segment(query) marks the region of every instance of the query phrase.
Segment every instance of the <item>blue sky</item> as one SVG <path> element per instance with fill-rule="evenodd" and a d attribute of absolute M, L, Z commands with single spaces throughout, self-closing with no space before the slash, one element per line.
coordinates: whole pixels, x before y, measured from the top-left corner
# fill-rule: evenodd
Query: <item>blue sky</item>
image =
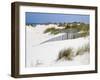
<path fill-rule="evenodd" d="M 89 23 L 90 16 L 88 15 L 80 15 L 76 14 L 78 15 L 74 14 L 57 14 L 43 13 L 38 13 L 30 12 L 26 12 L 25 16 L 26 20 L 26 24 L 30 23 L 34 24 L 32 23 L 49 23 L 47 22 L 54 23 L 60 23 L 58 22 L 62 23 L 67 22 L 65 23 L 72 22 L 80 22 Z"/>

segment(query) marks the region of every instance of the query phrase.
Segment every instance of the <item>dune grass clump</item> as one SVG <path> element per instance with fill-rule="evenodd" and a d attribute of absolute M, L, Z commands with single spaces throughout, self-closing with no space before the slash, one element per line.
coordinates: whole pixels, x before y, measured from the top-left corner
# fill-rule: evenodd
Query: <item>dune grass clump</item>
<path fill-rule="evenodd" d="M 55 31 L 55 28 L 53 27 L 49 28 L 48 28 L 43 32 L 45 33 L 52 32 L 50 31 Z"/>
<path fill-rule="evenodd" d="M 64 27 L 62 29 L 58 29 L 53 26 L 49 28 L 48 28 L 43 32 L 46 33 L 50 33 L 52 35 L 56 35 L 65 31 L 66 29 L 66 31 L 70 29 L 74 30 L 78 30 L 76 31 L 81 33 L 78 34 L 80 34 L 79 37 L 85 37 L 89 36 L 90 25 L 89 24 L 81 23 L 83 22 L 77 23 L 78 22 L 74 22 L 70 23 L 60 23 L 59 22 L 58 27 Z"/>
<path fill-rule="evenodd" d="M 83 55 L 85 52 L 89 52 L 90 51 L 90 47 L 89 44 L 86 44 L 81 47 L 79 47 L 76 53 L 76 55 Z"/>
<path fill-rule="evenodd" d="M 83 31 L 85 32 L 81 33 L 80 34 L 81 37 L 85 37 L 89 36 L 89 31 Z"/>
<path fill-rule="evenodd" d="M 56 27 L 50 27 L 52 28 L 48 28 L 43 32 L 45 33 L 49 33 L 55 35 L 60 33 L 60 30 L 55 28 Z"/>
<path fill-rule="evenodd" d="M 90 51 L 90 47 L 89 43 L 86 44 L 80 47 L 75 51 L 74 50 L 73 48 L 69 48 L 61 50 L 58 55 L 57 61 L 62 59 L 63 60 L 73 60 L 74 57 L 78 55 L 82 55 L 87 52 L 88 54 Z M 72 54 L 75 52 L 76 54 Z"/>
<path fill-rule="evenodd" d="M 61 50 L 58 55 L 58 57 L 57 61 L 61 59 L 70 60 L 72 60 L 73 54 L 73 48 L 69 48 L 67 49 Z"/>

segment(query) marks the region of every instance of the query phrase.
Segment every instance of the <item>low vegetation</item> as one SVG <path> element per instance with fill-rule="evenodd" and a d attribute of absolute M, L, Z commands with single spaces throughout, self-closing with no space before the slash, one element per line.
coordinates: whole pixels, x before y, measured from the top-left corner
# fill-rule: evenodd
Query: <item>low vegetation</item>
<path fill-rule="evenodd" d="M 90 48 L 89 44 L 87 44 L 83 45 L 83 46 L 78 48 L 75 55 L 72 53 L 74 53 L 74 49 L 72 48 L 64 49 L 59 52 L 57 61 L 62 59 L 67 60 L 73 60 L 74 57 L 80 55 L 82 55 L 86 52 L 88 52 L 89 54 Z"/>
<path fill-rule="evenodd" d="M 72 60 L 73 54 L 73 49 L 72 48 L 68 48 L 68 49 L 61 50 L 59 53 L 57 61 L 63 58 L 63 59 L 68 60 Z"/>
<path fill-rule="evenodd" d="M 80 33 L 80 37 L 86 37 L 90 34 L 89 33 L 88 31 L 83 31 L 85 32 Z"/>
<path fill-rule="evenodd" d="M 72 29 L 76 30 L 75 29 L 79 32 L 83 32 L 78 34 L 80 34 L 80 37 L 85 37 L 89 35 L 89 24 L 87 24 L 79 22 L 73 22 L 71 23 L 60 23 L 59 22 L 58 27 L 64 27 L 62 29 L 58 29 L 54 27 L 48 28 L 44 31 L 44 33 L 48 33 L 53 34 L 55 35 L 60 33 L 64 31 L 65 30 Z"/>
<path fill-rule="evenodd" d="M 89 52 L 90 50 L 90 45 L 88 44 L 86 44 L 81 47 L 79 47 L 76 53 L 76 55 L 81 55 L 85 53 L 85 52 Z"/>
<path fill-rule="evenodd" d="M 56 27 L 50 27 L 52 28 L 48 28 L 43 32 L 46 33 L 55 34 L 53 35 L 60 33 L 60 30 L 55 28 Z"/>

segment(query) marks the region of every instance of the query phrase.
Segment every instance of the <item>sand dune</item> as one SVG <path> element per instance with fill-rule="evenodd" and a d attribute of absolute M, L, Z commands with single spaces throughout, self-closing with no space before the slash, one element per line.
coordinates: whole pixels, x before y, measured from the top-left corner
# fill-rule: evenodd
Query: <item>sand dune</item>
<path fill-rule="evenodd" d="M 84 55 L 79 55 L 74 57 L 73 60 L 69 61 L 60 60 L 56 62 L 56 60 L 58 56 L 60 50 L 69 48 L 70 47 L 74 49 L 74 56 L 77 49 L 78 48 L 85 44 L 87 44 L 89 41 L 89 37 L 85 38 L 82 37 L 80 38 L 65 40 L 60 41 L 50 42 L 40 45 L 38 44 L 53 37 L 55 37 L 55 35 L 45 34 L 43 32 L 47 27 L 51 27 L 50 26 L 44 25 L 37 25 L 36 27 L 26 26 L 26 37 L 27 35 L 26 40 L 26 63 L 27 67 L 35 67 L 50 66 L 67 66 L 80 65 L 84 65 L 89 64 L 89 53 L 84 53 Z M 60 33 L 59 35 L 61 35 Z M 56 36 L 58 36 L 57 34 Z"/>

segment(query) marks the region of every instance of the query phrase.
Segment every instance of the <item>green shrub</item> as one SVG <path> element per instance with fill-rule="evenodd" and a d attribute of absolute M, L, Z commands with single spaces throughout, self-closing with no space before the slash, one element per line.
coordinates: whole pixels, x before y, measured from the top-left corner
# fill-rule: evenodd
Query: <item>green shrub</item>
<path fill-rule="evenodd" d="M 54 27 L 53 27 L 49 28 L 48 28 L 43 32 L 46 33 L 56 30 L 55 29 Z"/>
<path fill-rule="evenodd" d="M 52 28 L 48 28 L 43 32 L 45 33 L 49 33 L 55 35 L 60 33 L 60 30 L 55 28 L 56 27 L 50 27 Z"/>
<path fill-rule="evenodd" d="M 81 33 L 80 33 L 80 37 L 85 37 L 89 35 L 89 24 L 82 23 L 81 22 L 79 26 L 77 22 L 73 22 L 71 23 L 66 23 L 68 24 L 64 23 L 60 23 L 59 22 L 58 27 L 60 26 L 64 27 L 62 29 L 58 29 L 53 26 L 51 28 L 47 28 L 44 32 L 45 33 L 49 33 L 55 35 L 60 33 L 64 31 L 62 30 L 74 29 L 72 30 L 77 30 L 79 32 L 83 32 Z M 72 25 L 71 26 L 71 24 L 72 24 Z"/>
<path fill-rule="evenodd" d="M 89 31 L 82 31 L 84 32 L 80 33 L 80 37 L 87 37 L 89 35 Z"/>
<path fill-rule="evenodd" d="M 73 54 L 73 49 L 72 48 L 68 48 L 68 49 L 61 50 L 58 55 L 58 57 L 57 61 L 63 58 L 66 60 L 72 60 Z"/>
<path fill-rule="evenodd" d="M 55 34 L 59 34 L 59 30 L 53 30 L 55 31 L 51 31 L 50 34 L 57 35 Z"/>

